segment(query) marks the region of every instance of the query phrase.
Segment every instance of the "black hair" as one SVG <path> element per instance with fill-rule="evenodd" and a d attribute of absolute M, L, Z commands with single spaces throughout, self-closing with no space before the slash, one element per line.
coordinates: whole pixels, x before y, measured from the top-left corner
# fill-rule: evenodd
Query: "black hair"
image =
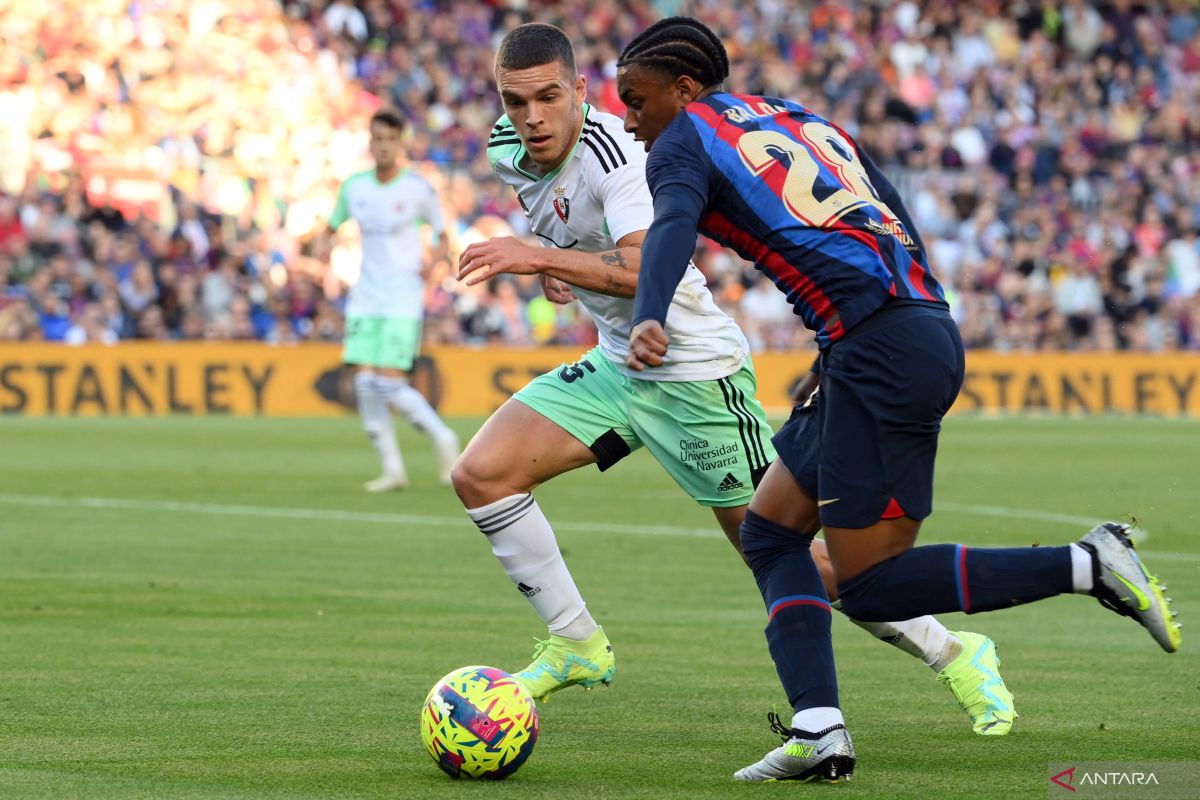
<path fill-rule="evenodd" d="M 577 72 L 574 51 L 571 41 L 562 30 L 552 25 L 541 23 L 527 23 L 514 28 L 502 39 L 497 52 L 495 65 L 497 69 L 518 70 L 559 62 L 566 66 L 572 76 Z"/>
<path fill-rule="evenodd" d="M 378 123 L 402 132 L 405 127 L 405 120 L 396 111 L 389 109 L 380 109 L 373 114 L 370 120 L 370 125 L 373 126 Z"/>
<path fill-rule="evenodd" d="M 714 32 L 700 21 L 685 17 L 669 17 L 656 22 L 632 40 L 623 50 L 617 63 L 618 67 L 641 65 L 674 77 L 686 75 L 696 80 L 704 87 L 719 86 L 729 75 L 729 59 L 723 44 Z"/>

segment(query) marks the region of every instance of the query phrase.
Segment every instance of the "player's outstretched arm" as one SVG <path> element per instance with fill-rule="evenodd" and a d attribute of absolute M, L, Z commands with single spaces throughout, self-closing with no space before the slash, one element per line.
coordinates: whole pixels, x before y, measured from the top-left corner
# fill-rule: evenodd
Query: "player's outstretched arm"
<path fill-rule="evenodd" d="M 667 313 L 676 290 L 687 268 L 696 242 L 699 220 L 705 204 L 704 198 L 693 188 L 682 183 L 668 183 L 654 194 L 654 220 L 647 232 L 644 253 L 648 269 L 637 287 L 629 354 L 625 362 L 629 368 L 640 371 L 647 367 L 662 365 L 669 341 L 664 329 Z"/>
<path fill-rule="evenodd" d="M 621 297 L 634 297 L 636 290 L 642 243 L 646 231 L 636 231 L 625 236 L 617 242 L 617 248 L 599 254 L 530 245 L 513 237 L 500 237 L 473 244 L 464 250 L 459 260 L 458 279 L 472 285 L 485 282 L 500 274 L 538 274 L 550 277 L 574 286 L 609 295 Z"/>

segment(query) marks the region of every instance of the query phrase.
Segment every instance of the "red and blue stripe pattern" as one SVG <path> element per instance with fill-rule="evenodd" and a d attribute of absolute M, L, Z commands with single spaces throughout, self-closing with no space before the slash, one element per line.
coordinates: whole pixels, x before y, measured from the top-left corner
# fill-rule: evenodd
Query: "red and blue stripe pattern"
<path fill-rule="evenodd" d="M 962 545 L 957 545 L 954 557 L 955 583 L 959 608 L 963 613 L 971 613 L 970 596 L 968 581 L 968 573 L 966 560 L 968 548 Z"/>
<path fill-rule="evenodd" d="M 772 603 L 768 610 L 768 623 L 774 619 L 775 615 L 786 608 L 804 605 L 821 608 L 832 614 L 831 605 L 826 598 L 809 595 L 792 595 L 779 598 Z"/>
<path fill-rule="evenodd" d="M 679 148 L 709 162 L 708 202 L 699 231 L 755 263 L 786 295 L 807 326 L 815 331 L 822 347 L 837 340 L 881 306 L 889 297 L 944 304 L 944 292 L 931 272 L 922 242 L 895 189 L 845 132 L 796 103 L 775 98 L 717 93 L 690 104 L 654 145 L 657 149 L 664 139 L 677 139 L 664 150 L 679 157 Z M 761 151 L 763 138 L 780 144 L 766 146 L 765 162 L 752 169 L 741 139 L 755 133 Z M 812 207 L 834 212 L 807 219 L 804 211 Z M 676 124 L 686 129 L 668 135 Z M 839 202 L 825 203 L 837 194 Z"/>

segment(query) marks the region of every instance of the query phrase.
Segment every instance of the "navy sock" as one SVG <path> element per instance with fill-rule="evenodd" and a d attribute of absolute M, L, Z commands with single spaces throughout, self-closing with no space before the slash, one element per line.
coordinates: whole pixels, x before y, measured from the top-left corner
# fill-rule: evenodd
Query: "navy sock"
<path fill-rule="evenodd" d="M 970 613 L 1006 608 L 1073 591 L 1070 546 L 1002 549 L 969 548 L 962 545 L 942 544 L 915 548 L 875 566 L 838 586 L 842 610 L 853 619 L 868 621 L 887 621 L 955 611 Z"/>
<path fill-rule="evenodd" d="M 831 609 L 820 575 L 811 555 L 810 546 L 813 537 L 776 524 L 748 510 L 740 529 L 742 547 L 763 596 L 768 611 L 768 621 L 765 632 L 777 672 L 794 710 L 821 707 L 839 707 L 837 682 L 830 631 L 831 627 Z"/>

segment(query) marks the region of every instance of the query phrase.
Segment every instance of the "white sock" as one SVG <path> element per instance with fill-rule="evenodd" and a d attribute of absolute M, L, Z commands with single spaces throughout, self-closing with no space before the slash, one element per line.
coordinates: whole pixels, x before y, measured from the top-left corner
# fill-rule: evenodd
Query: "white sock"
<path fill-rule="evenodd" d="M 379 392 L 386 399 L 388 404 L 407 419 L 413 425 L 430 437 L 440 448 L 447 447 L 452 443 L 457 448 L 457 436 L 441 419 L 420 392 L 410 386 L 405 377 L 376 376 L 375 382 Z"/>
<path fill-rule="evenodd" d="M 851 619 L 854 624 L 869 632 L 873 636 L 921 660 L 936 672 L 943 670 L 962 650 L 962 643 L 931 615 L 913 619 L 894 622 L 867 622 Z"/>
<path fill-rule="evenodd" d="M 839 708 L 833 707 L 816 707 L 795 712 L 792 721 L 792 728 L 812 733 L 818 733 L 837 724 L 844 724 L 844 718 Z"/>
<path fill-rule="evenodd" d="M 545 622 L 551 633 L 582 641 L 589 637 L 599 628 L 586 609 L 586 605 L 565 564 L 548 521 L 531 494 L 524 493 L 507 497 L 477 509 L 467 509 L 467 513 L 488 538 L 493 552 L 518 588 Z"/>
<path fill-rule="evenodd" d="M 377 390 L 375 383 L 376 376 L 370 372 L 358 372 L 354 377 L 354 381 L 358 408 L 364 429 L 369 437 L 379 456 L 384 474 L 402 476 L 406 473 L 396 438 L 392 417 L 384 399 Z"/>
<path fill-rule="evenodd" d="M 1072 562 L 1072 579 L 1075 593 L 1089 594 L 1094 587 L 1093 558 L 1092 554 L 1077 544 L 1073 543 L 1069 545 Z"/>

